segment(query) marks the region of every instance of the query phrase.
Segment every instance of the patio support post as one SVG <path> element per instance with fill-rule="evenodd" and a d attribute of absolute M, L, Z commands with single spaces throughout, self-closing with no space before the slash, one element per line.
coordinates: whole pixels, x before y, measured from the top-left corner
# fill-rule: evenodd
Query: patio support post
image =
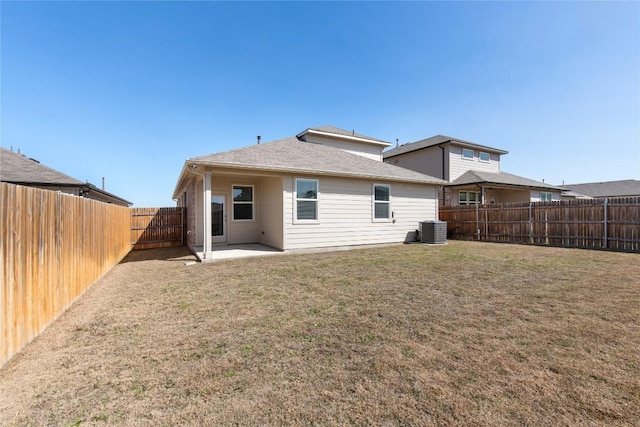
<path fill-rule="evenodd" d="M 212 245 L 211 241 L 212 229 L 211 191 L 212 185 L 212 180 L 211 173 L 203 173 L 203 186 L 204 226 L 203 228 L 204 232 L 203 246 L 204 258 L 208 259 L 212 257 Z"/>

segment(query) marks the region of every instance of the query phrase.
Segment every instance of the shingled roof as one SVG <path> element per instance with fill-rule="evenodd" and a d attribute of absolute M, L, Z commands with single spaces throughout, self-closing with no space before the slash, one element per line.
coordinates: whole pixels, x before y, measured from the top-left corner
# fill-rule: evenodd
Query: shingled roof
<path fill-rule="evenodd" d="M 479 171 L 469 170 L 452 182 L 450 186 L 456 186 L 474 184 L 491 184 L 534 188 L 561 191 L 562 188 L 504 172 L 495 173 Z"/>
<path fill-rule="evenodd" d="M 441 185 L 448 183 L 443 180 L 379 161 L 370 159 L 335 148 L 319 144 L 301 141 L 295 137 L 289 137 L 284 139 L 220 153 L 197 157 L 187 160 L 187 164 L 229 168 L 237 168 L 250 170 L 348 177 L 422 183 Z"/>
<path fill-rule="evenodd" d="M 38 161 L 27 157 L 21 154 L 0 147 L 0 181 L 15 184 L 49 189 L 66 188 L 72 188 L 81 189 L 85 193 L 85 197 L 95 199 L 109 203 L 113 203 L 124 206 L 131 206 L 131 202 L 104 190 L 98 188 L 92 184 L 79 180 L 42 164 Z"/>
<path fill-rule="evenodd" d="M 85 183 L 44 165 L 37 161 L 20 154 L 14 152 L 0 147 L 0 181 L 14 183 L 48 184 L 55 185 L 69 185 L 73 186 L 86 184 Z"/>
<path fill-rule="evenodd" d="M 640 181 L 638 180 L 628 179 L 630 180 L 624 180 L 601 182 L 597 182 L 578 184 L 564 185 L 562 188 L 584 195 L 597 198 L 608 197 L 640 196 Z"/>
<path fill-rule="evenodd" d="M 404 144 L 383 153 L 383 158 L 385 159 L 410 152 L 450 142 L 459 145 L 466 147 L 483 150 L 494 153 L 502 154 L 506 154 L 509 152 L 504 150 L 478 144 L 472 142 L 443 135 L 437 135 L 432 137 L 410 143 Z"/>

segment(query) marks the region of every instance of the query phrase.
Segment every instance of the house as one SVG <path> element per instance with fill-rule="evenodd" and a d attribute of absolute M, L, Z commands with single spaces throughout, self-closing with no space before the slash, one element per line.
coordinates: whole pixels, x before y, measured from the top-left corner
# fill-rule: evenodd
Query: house
<path fill-rule="evenodd" d="M 437 189 L 446 182 L 436 178 L 382 162 L 382 151 L 389 143 L 364 135 L 330 126 L 307 129 L 293 137 L 224 152 L 188 159 L 184 164 L 173 193 L 178 206 L 187 206 L 187 245 L 202 259 L 212 258 L 212 245 L 258 243 L 281 250 L 374 244 L 413 241 L 419 221 L 438 219 Z"/>
<path fill-rule="evenodd" d="M 500 171 L 500 159 L 507 151 L 459 139 L 441 135 L 437 135 L 419 141 L 402 145 L 382 153 L 385 162 L 449 181 L 440 192 L 440 203 L 447 205 L 469 205 L 487 203 L 499 203 L 561 200 L 562 188 Z"/>
<path fill-rule="evenodd" d="M 0 147 L 0 181 L 14 184 L 34 187 L 61 192 L 122 206 L 131 206 L 133 203 L 97 187 L 87 182 L 83 182 L 44 165 L 35 159 L 29 158 L 22 154 Z"/>
<path fill-rule="evenodd" d="M 602 198 L 625 197 L 636 197 L 640 196 L 640 180 L 628 179 L 630 180 L 625 180 L 601 182 L 596 182 L 579 184 L 563 185 L 562 188 L 568 191 L 562 194 L 564 198 L 568 194 L 576 194 L 580 197 L 585 198 Z"/>

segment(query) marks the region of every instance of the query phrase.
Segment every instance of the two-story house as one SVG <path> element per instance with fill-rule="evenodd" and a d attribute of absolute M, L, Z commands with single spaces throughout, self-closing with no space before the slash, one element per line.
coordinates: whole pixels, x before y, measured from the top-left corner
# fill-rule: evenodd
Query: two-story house
<path fill-rule="evenodd" d="M 446 181 L 382 162 L 382 152 L 390 143 L 364 135 L 330 126 L 306 129 L 295 136 L 224 152 L 187 159 L 178 179 L 173 196 L 180 206 L 187 206 L 187 243 L 202 260 L 212 258 L 213 245 L 257 243 L 282 250 L 287 250 L 414 241 L 419 221 L 438 219 L 437 191 Z"/>
<path fill-rule="evenodd" d="M 465 205 L 489 203 L 499 203 L 560 200 L 562 188 L 500 171 L 500 157 L 508 152 L 504 150 L 442 135 L 438 135 L 415 142 L 402 145 L 382 153 L 385 162 L 446 180 L 449 184 L 444 185 L 440 194 L 440 203 L 447 205 Z"/>

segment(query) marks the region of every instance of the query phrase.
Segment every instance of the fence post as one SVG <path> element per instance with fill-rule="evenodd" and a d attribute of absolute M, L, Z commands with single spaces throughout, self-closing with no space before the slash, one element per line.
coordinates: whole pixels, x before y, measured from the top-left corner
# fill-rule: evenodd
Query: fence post
<path fill-rule="evenodd" d="M 530 243 L 533 243 L 533 220 L 532 213 L 533 205 L 531 201 L 529 204 L 529 237 Z"/>
<path fill-rule="evenodd" d="M 492 240 L 489 237 L 489 226 L 488 211 L 488 207 L 485 203 L 485 205 L 483 205 L 485 210 L 485 240 L 490 241 Z"/>
<path fill-rule="evenodd" d="M 604 225 L 603 223 L 604 229 L 603 235 L 604 239 L 604 248 L 607 249 L 608 247 L 608 198 L 606 198 L 605 197 L 603 206 L 604 210 Z"/>
<path fill-rule="evenodd" d="M 185 229 L 184 220 L 185 206 L 181 207 L 181 225 L 180 229 L 181 235 L 181 244 L 183 247 L 184 243 L 184 234 Z"/>
<path fill-rule="evenodd" d="M 548 226 L 548 210 L 545 209 L 545 219 L 544 217 L 545 225 L 545 244 L 548 245 L 549 245 Z"/>
<path fill-rule="evenodd" d="M 476 229 L 477 239 L 480 240 L 480 234 L 479 215 L 479 205 L 477 204 L 475 205 L 476 209 Z"/>

